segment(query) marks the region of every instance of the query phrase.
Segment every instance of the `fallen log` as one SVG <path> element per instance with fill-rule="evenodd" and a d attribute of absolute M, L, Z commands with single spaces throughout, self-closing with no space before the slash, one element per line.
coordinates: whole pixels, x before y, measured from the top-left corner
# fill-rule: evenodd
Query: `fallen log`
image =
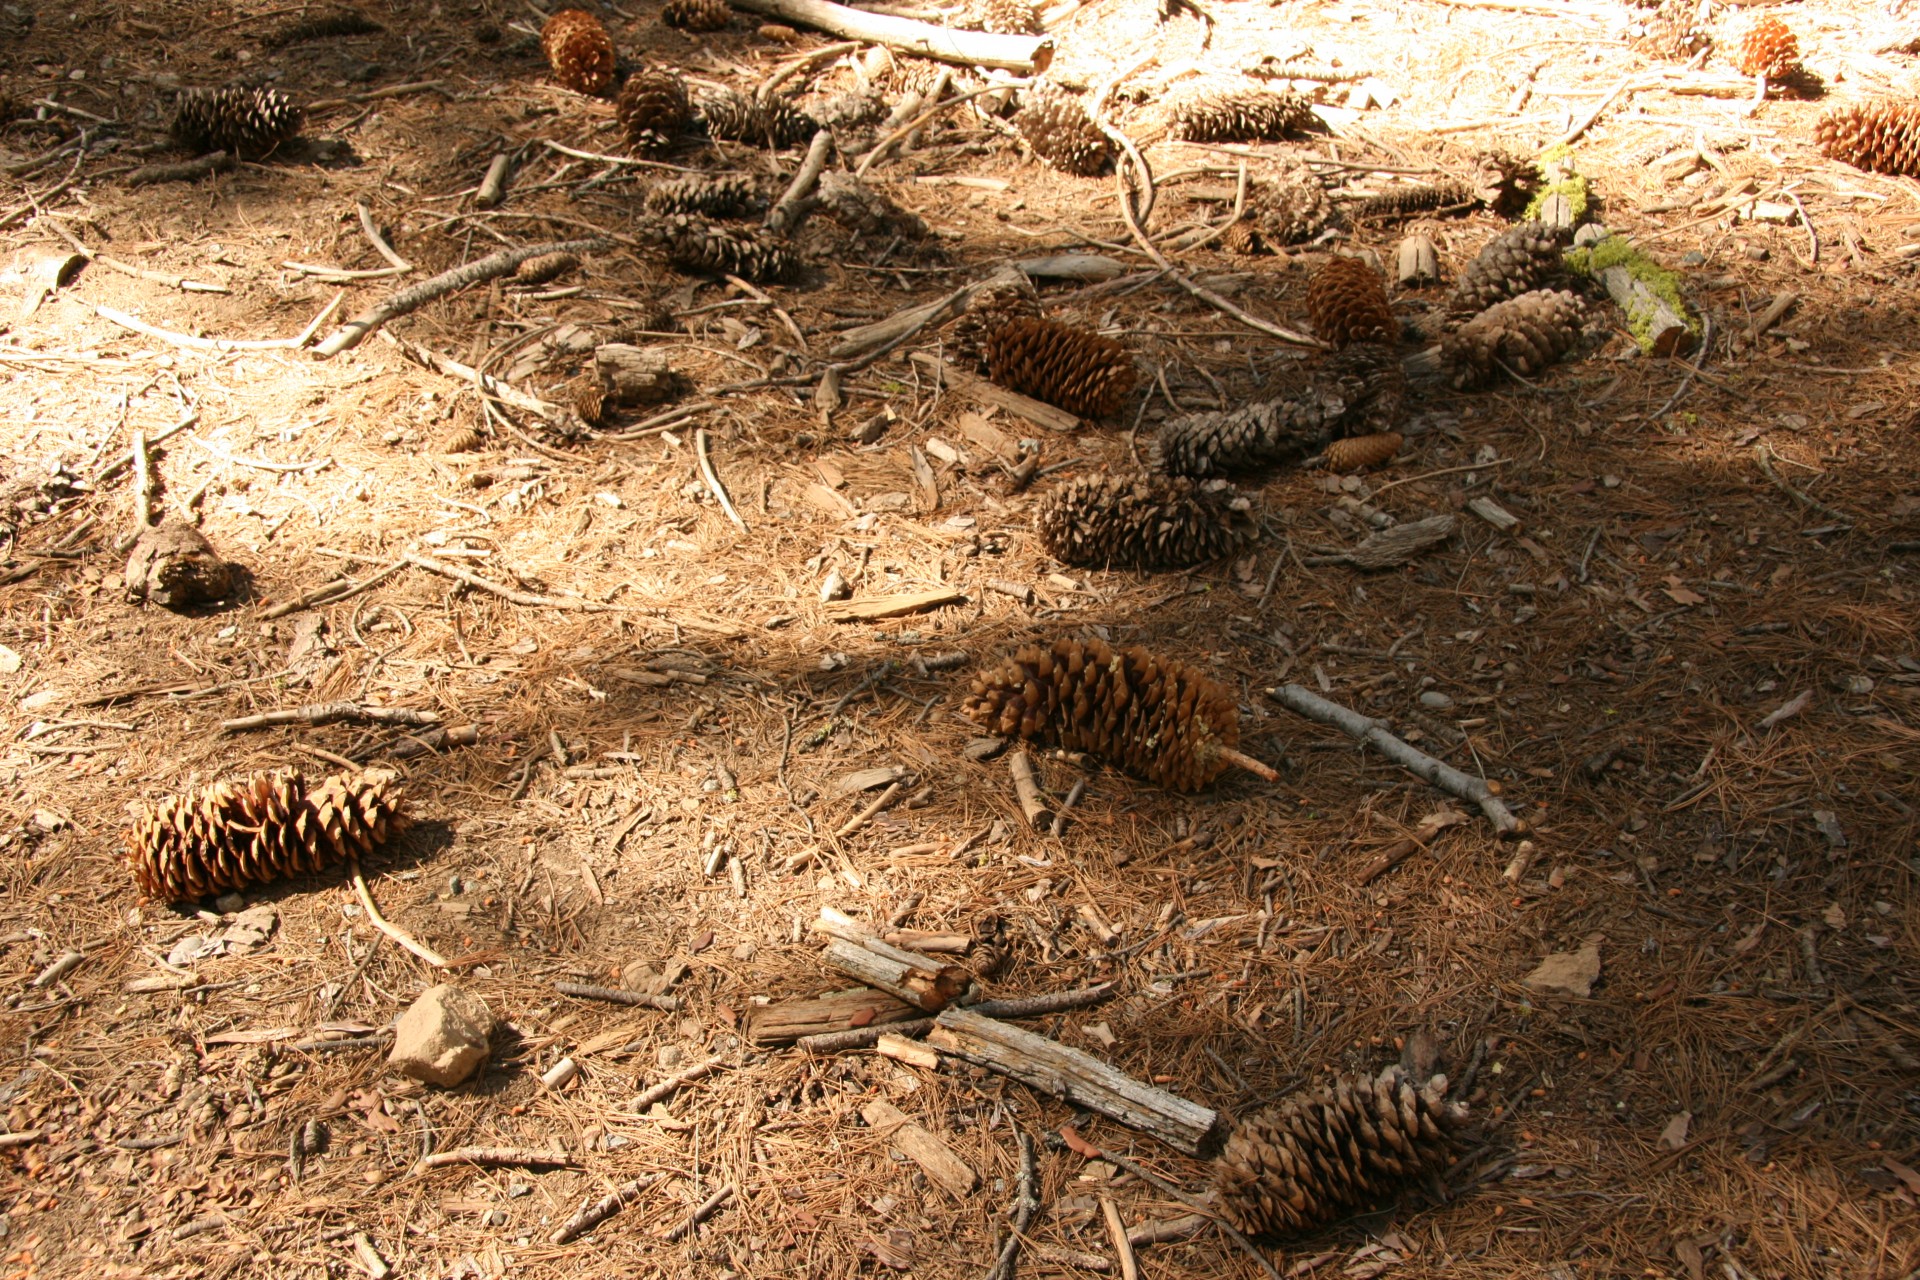
<path fill-rule="evenodd" d="M 1035 74 L 1045 70 L 1053 58 L 1053 42 L 1046 36 L 1001 35 L 959 30 L 915 20 L 864 11 L 825 0 L 735 0 L 735 7 L 810 27 L 847 39 L 863 41 L 946 62 Z"/>

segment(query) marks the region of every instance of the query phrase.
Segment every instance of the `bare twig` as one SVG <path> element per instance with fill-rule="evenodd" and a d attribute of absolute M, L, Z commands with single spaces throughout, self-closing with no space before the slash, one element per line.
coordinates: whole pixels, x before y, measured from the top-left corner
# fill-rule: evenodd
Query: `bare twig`
<path fill-rule="evenodd" d="M 549 1238 L 553 1245 L 563 1245 L 588 1232 L 629 1205 L 665 1175 L 651 1174 L 624 1184 L 598 1201 L 582 1209 L 553 1232 Z"/>
<path fill-rule="evenodd" d="M 315 606 L 336 604 L 361 594 L 377 586 L 407 566 L 408 562 L 403 559 L 386 566 L 358 583 L 349 578 L 340 578 L 312 590 L 292 600 L 283 602 L 263 610 L 260 616 L 265 620 L 272 620 Z"/>
<path fill-rule="evenodd" d="M 968 1007 L 983 1016 L 1006 1019 L 1041 1016 L 1089 1006 L 1109 996 L 1113 988 L 1111 983 L 1093 987 L 1033 996 L 984 1001 Z M 816 1033 L 796 1040 L 796 1047 L 809 1052 L 830 1053 L 870 1047 L 885 1033 L 907 1037 L 923 1035 L 935 1024 L 931 1017 L 869 1026 L 845 1031 Z"/>
<path fill-rule="evenodd" d="M 147 443 L 143 432 L 137 429 L 132 433 L 131 448 L 135 471 L 133 498 L 134 537 L 153 524 L 152 503 L 154 488 Z"/>
<path fill-rule="evenodd" d="M 575 597 L 551 597 L 520 591 L 489 580 L 424 554 L 409 552 L 405 557 L 408 563 L 473 587 L 496 595 L 513 603 L 529 607 L 545 607 L 566 610 L 601 612 L 610 611 L 610 606 Z"/>
<path fill-rule="evenodd" d="M 883 137 L 866 153 L 855 172 L 856 178 L 863 178 L 871 167 L 886 155 L 894 145 L 948 109 L 968 102 L 985 94 L 1026 87 L 1031 82 L 1026 80 L 1012 80 L 992 84 L 941 100 L 915 116 Z"/>
<path fill-rule="evenodd" d="M 676 1012 L 681 1006 L 679 997 L 568 982 L 557 982 L 554 988 L 561 994 L 581 999 L 590 999 L 638 1007 L 646 1007 Z"/>
<path fill-rule="evenodd" d="M 199 415 L 197 410 L 188 412 L 172 426 L 150 437 L 145 443 L 149 450 L 178 434 L 190 429 L 198 423 Z M 95 473 L 90 483 L 96 488 L 116 476 L 135 461 L 132 449 Z"/>
<path fill-rule="evenodd" d="M 512 164 L 512 153 L 502 152 L 493 156 L 480 184 L 475 193 L 474 204 L 481 209 L 492 209 L 502 203 L 505 197 L 506 184 L 511 172 Z"/>
<path fill-rule="evenodd" d="M 822 0 L 737 0 L 736 7 L 817 29 L 844 39 L 865 41 L 948 62 L 1031 73 L 1044 70 L 1051 60 L 1053 48 L 1050 38 L 963 31 L 891 15 L 873 13 Z"/>
<path fill-rule="evenodd" d="M 1192 1195 L 1129 1158 L 1109 1149 L 1103 1149 L 1100 1157 L 1192 1208 L 1212 1216 L 1218 1229 L 1248 1255 L 1271 1280 L 1283 1280 L 1282 1275 L 1259 1249 L 1243 1234 L 1219 1217 L 1215 1207 L 1206 1200 Z"/>
<path fill-rule="evenodd" d="M 224 352 L 296 349 L 303 348 L 339 304 L 343 297 L 337 294 L 299 335 L 284 339 L 238 340 L 208 338 L 179 333 L 154 326 L 131 315 L 111 307 L 88 304 L 102 318 L 142 335 L 186 349 Z"/>
<path fill-rule="evenodd" d="M 1757 463 L 1770 482 L 1800 504 L 1823 515 L 1852 524 L 1856 518 L 1848 513 L 1818 500 L 1790 484 L 1776 472 L 1772 465 L 1773 452 L 1767 444 L 1763 442 L 1755 446 L 1754 452 Z"/>
<path fill-rule="evenodd" d="M 1102 1195 L 1099 1199 L 1103 1217 L 1112 1244 L 1119 1261 L 1123 1280 L 1139 1280 L 1139 1267 L 1123 1221 L 1116 1205 L 1108 1196 Z"/>
<path fill-rule="evenodd" d="M 357 896 L 371 924 L 415 956 L 435 968 L 447 968 L 448 962 L 435 951 L 416 940 L 410 934 L 391 923 L 379 912 L 364 878 L 358 858 L 351 862 L 352 877 Z"/>
<path fill-rule="evenodd" d="M 728 1065 L 722 1057 L 714 1057 L 692 1066 L 659 1081 L 645 1090 L 634 1099 L 633 1108 L 637 1111 L 643 1110 L 671 1095 L 684 1085 L 700 1079 Z"/>
<path fill-rule="evenodd" d="M 357 724 L 376 723 L 422 727 L 440 724 L 440 717 L 437 712 L 400 707 L 369 706 L 346 701 L 282 709 L 223 720 L 220 726 L 223 731 L 232 732 L 296 724 L 315 726 L 344 722 Z"/>
<path fill-rule="evenodd" d="M 502 1147 L 464 1147 L 428 1155 L 419 1160 L 413 1168 L 419 1172 L 455 1165 L 486 1167 L 562 1168 L 574 1164 L 573 1158 L 564 1150 L 542 1150 Z"/>
<path fill-rule="evenodd" d="M 126 184 L 132 187 L 179 181 L 191 181 L 215 172 L 234 167 L 233 157 L 227 151 L 216 151 L 192 160 L 149 165 L 138 169 L 127 175 Z"/>
<path fill-rule="evenodd" d="M 373 222 L 370 210 L 365 202 L 357 202 L 356 206 L 360 225 L 364 234 L 378 253 L 400 272 L 412 271 L 413 267 L 411 263 L 397 254 L 382 236 Z"/>
<path fill-rule="evenodd" d="M 705 1201 L 691 1212 L 688 1217 L 665 1234 L 667 1240 L 676 1241 L 690 1234 L 703 1222 L 732 1198 L 736 1190 L 731 1183 L 716 1191 Z"/>
<path fill-rule="evenodd" d="M 778 233 L 785 233 L 796 227 L 803 218 L 803 210 L 833 152 L 833 136 L 829 130 L 821 129 L 815 132 L 805 156 L 784 193 L 769 212 L 765 221 L 766 226 Z"/>
<path fill-rule="evenodd" d="M 735 508 L 715 471 L 709 455 L 707 430 L 703 427 L 696 430 L 695 435 L 696 454 L 704 483 L 721 507 L 732 524 L 743 534 L 749 532 L 747 527 Z"/>
<path fill-rule="evenodd" d="M 1025 1235 L 1041 1207 L 1037 1189 L 1037 1165 L 1035 1143 L 1023 1129 L 1017 1132 L 1020 1153 L 1020 1159 L 1012 1225 L 1008 1238 L 986 1280 L 1012 1280 L 1019 1252 Z"/>

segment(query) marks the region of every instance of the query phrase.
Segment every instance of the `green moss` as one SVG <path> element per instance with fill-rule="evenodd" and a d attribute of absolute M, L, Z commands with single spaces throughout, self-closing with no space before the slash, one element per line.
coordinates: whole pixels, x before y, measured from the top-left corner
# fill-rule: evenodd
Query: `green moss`
<path fill-rule="evenodd" d="M 1589 186 L 1586 178 L 1581 174 L 1570 172 L 1566 176 L 1547 185 L 1538 192 L 1523 215 L 1525 220 L 1535 220 L 1539 218 L 1548 199 L 1556 195 L 1564 196 L 1568 200 L 1572 213 L 1572 221 L 1578 225 L 1585 217 L 1589 208 Z"/>
<path fill-rule="evenodd" d="M 1621 236 L 1610 235 L 1590 247 L 1571 249 L 1565 256 L 1566 265 L 1576 274 L 1597 279 L 1605 269 L 1623 267 L 1633 279 L 1662 301 L 1683 320 L 1690 335 L 1699 336 L 1700 320 L 1687 306 L 1682 289 L 1682 278 L 1679 273 L 1665 268 Z M 1652 352 L 1651 317 L 1628 314 L 1629 328 L 1643 352 Z"/>

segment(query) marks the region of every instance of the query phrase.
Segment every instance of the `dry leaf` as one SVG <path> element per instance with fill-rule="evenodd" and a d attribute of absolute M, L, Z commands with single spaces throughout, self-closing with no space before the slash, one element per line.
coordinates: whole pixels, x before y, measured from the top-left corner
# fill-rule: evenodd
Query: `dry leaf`
<path fill-rule="evenodd" d="M 1676 1151 L 1685 1145 L 1691 1118 L 1691 1112 L 1683 1111 L 1672 1116 L 1665 1125 L 1659 1136 L 1660 1142 L 1670 1150 Z"/>
<path fill-rule="evenodd" d="M 1081 1137 L 1075 1128 L 1070 1125 L 1060 1128 L 1060 1136 L 1069 1148 L 1084 1158 L 1091 1159 L 1100 1158 L 1103 1154 L 1101 1149 L 1089 1143 Z"/>
<path fill-rule="evenodd" d="M 1543 994 L 1567 995 L 1585 999 L 1590 997 L 1593 984 L 1601 975 L 1601 966 L 1598 938 L 1590 939 L 1576 952 L 1550 954 L 1522 982 L 1529 990 Z"/>
<path fill-rule="evenodd" d="M 1664 588 L 1664 593 L 1678 605 L 1689 606 L 1706 603 L 1707 598 L 1686 587 L 1678 577 L 1669 577 L 1667 581 L 1669 585 Z"/>
<path fill-rule="evenodd" d="M 1903 1163 L 1891 1157 L 1885 1157 L 1882 1162 L 1883 1166 L 1897 1177 L 1910 1193 L 1920 1196 L 1920 1173 Z"/>

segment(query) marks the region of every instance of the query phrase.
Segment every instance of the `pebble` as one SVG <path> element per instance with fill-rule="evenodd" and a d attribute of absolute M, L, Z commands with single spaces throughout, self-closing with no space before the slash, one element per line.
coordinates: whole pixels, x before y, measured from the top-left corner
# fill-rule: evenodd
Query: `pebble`
<path fill-rule="evenodd" d="M 236 892 L 232 892 L 216 898 L 215 909 L 224 914 L 237 913 L 245 909 L 247 900 L 243 894 Z"/>
<path fill-rule="evenodd" d="M 1418 700 L 1424 708 L 1435 710 L 1446 710 L 1454 707 L 1454 700 L 1448 695 L 1441 692 L 1429 690 L 1420 694 Z"/>

